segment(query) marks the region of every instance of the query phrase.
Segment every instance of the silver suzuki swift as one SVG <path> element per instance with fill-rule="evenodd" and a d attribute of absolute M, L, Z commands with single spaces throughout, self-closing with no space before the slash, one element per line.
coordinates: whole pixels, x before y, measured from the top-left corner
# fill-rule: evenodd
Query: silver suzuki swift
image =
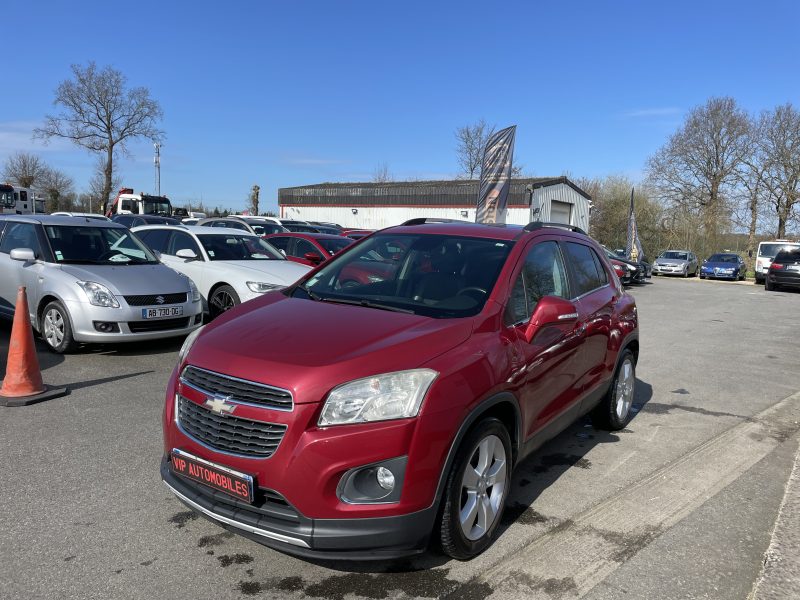
<path fill-rule="evenodd" d="M 13 317 L 18 286 L 26 286 L 32 324 L 53 351 L 61 353 L 74 349 L 78 343 L 105 343 L 154 339 L 185 335 L 202 325 L 202 307 L 200 294 L 190 279 L 161 264 L 156 256 L 128 229 L 118 224 L 83 218 L 42 215 L 14 215 L 0 218 L 0 317 Z"/>

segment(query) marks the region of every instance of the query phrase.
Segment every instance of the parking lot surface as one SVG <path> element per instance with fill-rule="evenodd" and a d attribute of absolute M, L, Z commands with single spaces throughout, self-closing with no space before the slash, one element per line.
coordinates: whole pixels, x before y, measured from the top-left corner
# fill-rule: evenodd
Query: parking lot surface
<path fill-rule="evenodd" d="M 45 382 L 72 387 L 70 396 L 28 407 L 0 409 L 0 555 L 0 589 L 7 598 L 410 598 L 746 598 L 758 578 L 797 451 L 800 414 L 797 323 L 800 319 L 800 293 L 766 293 L 761 286 L 662 278 L 632 289 L 641 317 L 641 354 L 637 372 L 636 416 L 625 430 L 613 434 L 594 430 L 586 420 L 575 424 L 518 467 L 499 538 L 487 552 L 471 562 L 453 561 L 433 552 L 416 558 L 386 563 L 338 563 L 295 559 L 235 535 L 187 510 L 159 481 L 163 391 L 182 341 L 88 348 L 87 352 L 61 357 L 39 349 Z M 0 373 L 4 372 L 10 325 L 0 323 Z"/>

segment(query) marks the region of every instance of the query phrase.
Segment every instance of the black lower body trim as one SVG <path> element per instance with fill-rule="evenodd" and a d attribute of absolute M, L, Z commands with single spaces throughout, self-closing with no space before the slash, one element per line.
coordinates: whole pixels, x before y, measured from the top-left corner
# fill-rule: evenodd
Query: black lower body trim
<path fill-rule="evenodd" d="M 421 553 L 426 551 L 436 516 L 436 506 L 410 514 L 391 517 L 353 519 L 310 519 L 299 514 L 291 520 L 270 515 L 270 508 L 251 507 L 234 499 L 222 499 L 219 492 L 174 474 L 170 469 L 166 456 L 161 461 L 161 478 L 182 502 L 203 516 L 227 529 L 264 545 L 286 553 L 309 558 L 331 560 L 388 560 Z"/>

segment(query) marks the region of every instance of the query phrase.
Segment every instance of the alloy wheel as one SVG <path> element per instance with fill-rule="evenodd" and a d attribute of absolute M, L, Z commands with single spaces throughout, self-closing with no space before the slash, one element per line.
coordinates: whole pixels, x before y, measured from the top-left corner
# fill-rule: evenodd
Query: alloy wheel
<path fill-rule="evenodd" d="M 505 448 L 500 438 L 490 434 L 478 443 L 466 465 L 462 478 L 459 520 L 462 532 L 467 539 L 473 541 L 480 539 L 490 530 L 502 508 L 508 476 L 508 466 Z"/>
<path fill-rule="evenodd" d="M 61 345 L 64 338 L 65 332 L 64 318 L 58 310 L 52 308 L 46 312 L 44 323 L 44 332 L 46 341 L 51 347 L 56 348 Z"/>
<path fill-rule="evenodd" d="M 634 394 L 635 378 L 633 365 L 630 359 L 626 358 L 620 369 L 618 377 L 616 389 L 615 408 L 617 417 L 621 421 L 625 420 L 631 407 Z"/>
<path fill-rule="evenodd" d="M 218 290 L 211 299 L 211 303 L 214 308 L 215 315 L 221 314 L 234 307 L 236 303 L 233 297 L 229 293 L 224 290 Z"/>

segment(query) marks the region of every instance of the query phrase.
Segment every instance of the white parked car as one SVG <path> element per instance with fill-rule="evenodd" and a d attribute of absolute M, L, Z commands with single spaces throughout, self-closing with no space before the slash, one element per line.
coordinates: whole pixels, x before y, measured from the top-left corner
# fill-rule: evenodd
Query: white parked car
<path fill-rule="evenodd" d="M 224 228 L 193 226 L 154 225 L 138 227 L 131 229 L 153 250 L 159 252 L 163 263 L 192 279 L 200 291 L 205 309 L 213 318 L 240 303 L 258 297 L 264 293 L 291 285 L 311 268 L 288 260 L 284 255 L 259 237 L 244 231 Z"/>

